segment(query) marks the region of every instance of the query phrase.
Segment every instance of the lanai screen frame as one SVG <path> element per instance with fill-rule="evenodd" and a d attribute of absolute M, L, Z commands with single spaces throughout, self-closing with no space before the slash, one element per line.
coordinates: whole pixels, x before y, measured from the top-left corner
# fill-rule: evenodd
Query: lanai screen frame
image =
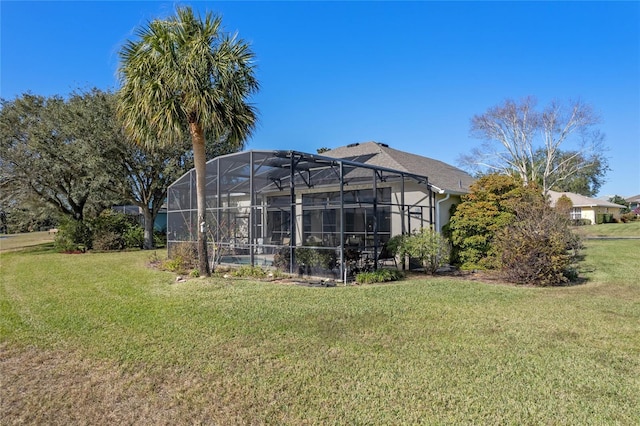
<path fill-rule="evenodd" d="M 373 212 L 372 243 L 372 266 L 376 269 L 382 245 L 377 226 L 378 209 L 398 207 L 401 226 L 400 233 L 407 234 L 412 218 L 418 210 L 421 222 L 434 226 L 436 192 L 426 176 L 365 163 L 373 155 L 366 155 L 341 159 L 296 151 L 266 151 L 250 150 L 217 157 L 207 162 L 207 208 L 208 250 L 211 264 L 219 264 L 225 253 L 229 253 L 225 263 L 233 263 L 237 252 L 246 253 L 242 261 L 257 267 L 265 258 L 262 254 L 281 254 L 289 249 L 288 272 L 293 274 L 300 271 L 296 258 L 296 250 L 300 254 L 303 241 L 298 241 L 298 237 L 304 237 L 304 229 L 300 229 L 299 221 L 304 222 L 305 207 L 301 202 L 303 196 L 324 190 L 340 196 L 331 209 L 339 211 L 339 231 L 331 246 L 317 245 L 305 243 L 305 248 L 318 250 L 327 255 L 333 251 L 337 261 L 333 276 L 346 281 L 348 267 L 345 255 L 347 239 L 345 212 L 345 196 L 370 191 L 371 199 L 365 202 L 355 202 L 359 209 L 371 208 Z M 167 241 L 170 258 L 177 244 L 197 241 L 197 212 L 194 168 L 171 185 L 168 190 L 167 215 Z M 288 202 L 279 208 L 284 212 L 288 211 L 289 223 L 289 238 L 273 244 L 264 242 L 267 212 L 272 207 L 265 203 L 266 198 L 288 196 Z M 426 202 L 410 204 L 405 202 L 405 189 L 407 184 L 420 188 L 426 195 Z M 378 201 L 383 188 L 399 189 L 399 203 Z M 239 217 L 248 234 L 245 242 L 237 243 L 244 238 L 235 238 Z M 423 218 L 426 207 L 428 219 Z"/>

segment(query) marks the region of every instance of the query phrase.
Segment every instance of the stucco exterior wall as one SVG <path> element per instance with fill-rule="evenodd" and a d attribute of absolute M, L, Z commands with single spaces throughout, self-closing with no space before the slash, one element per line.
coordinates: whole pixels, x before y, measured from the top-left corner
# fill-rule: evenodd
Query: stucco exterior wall
<path fill-rule="evenodd" d="M 602 207 L 581 207 L 581 218 L 590 220 L 592 225 L 597 224 L 597 214 L 611 214 L 615 219 L 619 219 L 621 215 L 620 208 Z"/>

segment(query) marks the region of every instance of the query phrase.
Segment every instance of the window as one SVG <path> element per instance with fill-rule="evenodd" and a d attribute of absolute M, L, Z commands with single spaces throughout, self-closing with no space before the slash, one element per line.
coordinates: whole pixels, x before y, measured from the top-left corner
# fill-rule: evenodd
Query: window
<path fill-rule="evenodd" d="M 283 197 L 269 197 L 267 201 L 268 206 L 267 213 L 267 228 L 265 238 L 266 236 L 268 242 L 274 244 L 283 244 L 284 239 L 290 237 L 290 211 L 289 209 L 291 204 L 290 197 L 285 196 Z"/>
<path fill-rule="evenodd" d="M 377 214 L 374 216 L 374 198 L 372 189 L 350 190 L 344 190 L 345 238 L 350 238 L 363 246 L 374 246 L 374 236 L 377 232 L 379 243 L 384 243 L 390 238 L 391 220 L 391 188 L 377 188 Z M 339 244 L 340 238 L 340 192 L 331 192 L 303 194 L 303 241 L 305 242 L 327 246 L 335 246 Z"/>
<path fill-rule="evenodd" d="M 572 220 L 578 220 L 582 218 L 581 208 L 579 207 L 574 207 L 571 209 L 570 216 Z"/>

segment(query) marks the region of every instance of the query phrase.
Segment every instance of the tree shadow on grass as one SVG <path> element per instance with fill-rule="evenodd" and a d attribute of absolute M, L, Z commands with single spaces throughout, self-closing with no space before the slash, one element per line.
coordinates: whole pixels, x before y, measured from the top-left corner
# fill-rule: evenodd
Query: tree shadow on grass
<path fill-rule="evenodd" d="M 39 244 L 37 245 L 24 247 L 22 248 L 18 248 L 12 251 L 18 251 L 25 254 L 36 255 L 46 254 L 59 253 L 55 246 L 55 242 L 49 242 L 47 243 Z"/>

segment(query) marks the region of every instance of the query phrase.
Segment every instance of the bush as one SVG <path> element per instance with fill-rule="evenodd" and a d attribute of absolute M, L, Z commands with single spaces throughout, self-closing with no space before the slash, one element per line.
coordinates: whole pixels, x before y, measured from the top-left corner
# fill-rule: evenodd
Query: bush
<path fill-rule="evenodd" d="M 541 191 L 533 185 L 525 188 L 521 181 L 515 177 L 495 174 L 491 174 L 479 178 L 471 187 L 471 192 L 463 197 L 463 202 L 457 205 L 445 232 L 452 242 L 452 262 L 458 264 L 467 269 L 478 268 L 495 268 L 498 263 L 498 254 L 492 248 L 493 240 L 497 231 L 509 225 L 514 220 L 514 208 L 526 197 L 538 197 L 542 198 Z"/>
<path fill-rule="evenodd" d="M 232 275 L 236 277 L 246 277 L 259 278 L 263 278 L 267 276 L 268 272 L 260 267 L 248 265 L 243 265 L 233 270 Z"/>
<path fill-rule="evenodd" d="M 561 215 L 569 217 L 571 211 L 573 207 L 573 203 L 569 197 L 564 194 L 556 201 L 555 207 L 556 211 L 558 211 Z"/>
<path fill-rule="evenodd" d="M 133 216 L 106 210 L 93 220 L 79 221 L 67 217 L 62 219 L 58 227 L 59 231 L 56 237 L 56 247 L 61 251 L 83 251 L 89 249 L 94 249 L 107 251 L 114 250 L 121 250 L 125 248 L 142 248 L 144 230 Z"/>
<path fill-rule="evenodd" d="M 290 247 L 282 247 L 278 252 L 274 254 L 273 266 L 283 271 L 290 272 Z"/>
<path fill-rule="evenodd" d="M 335 267 L 337 260 L 335 249 L 319 249 L 303 247 L 295 249 L 296 260 L 298 264 L 303 264 L 307 266 L 324 268 L 325 269 L 331 269 Z"/>
<path fill-rule="evenodd" d="M 524 203 L 515 209 L 516 217 L 512 223 L 497 233 L 494 241 L 496 250 L 500 253 L 501 269 L 505 279 L 514 283 L 541 286 L 549 286 L 563 284 L 576 276 L 575 272 L 571 267 L 581 246 L 579 238 L 568 229 L 568 219 L 563 215 L 555 211 L 545 202 L 536 201 Z"/>
<path fill-rule="evenodd" d="M 169 247 L 168 254 L 169 259 L 162 263 L 162 267 L 163 269 L 179 273 L 186 273 L 187 271 L 197 269 L 199 265 L 197 253 L 197 243 L 193 242 L 184 242 L 173 244 Z"/>
<path fill-rule="evenodd" d="M 401 271 L 393 269 L 377 269 L 379 270 L 368 272 L 362 272 L 356 275 L 356 280 L 358 283 L 365 284 L 377 283 L 395 281 L 402 279 L 404 275 Z"/>
<path fill-rule="evenodd" d="M 438 268 L 446 264 L 449 261 L 450 247 L 448 240 L 442 235 L 429 228 L 422 228 L 421 230 L 414 233 L 403 238 L 398 250 L 401 257 L 408 255 L 418 260 L 426 273 L 435 273 Z"/>
<path fill-rule="evenodd" d="M 621 222 L 626 223 L 638 220 L 638 218 L 637 214 L 633 212 L 629 212 L 622 215 L 621 214 L 620 220 Z"/>
<path fill-rule="evenodd" d="M 143 226 L 137 225 L 136 226 L 132 226 L 126 229 L 122 237 L 125 247 L 130 248 L 138 248 L 142 249 L 144 245 L 144 231 Z"/>
<path fill-rule="evenodd" d="M 58 229 L 59 229 L 55 239 L 55 246 L 59 251 L 66 252 L 84 251 L 91 248 L 93 242 L 91 230 L 84 221 L 75 220 L 68 217 L 63 217 L 60 222 Z"/>
<path fill-rule="evenodd" d="M 154 237 L 154 246 L 157 248 L 166 247 L 167 241 L 167 237 L 166 230 L 164 231 L 160 231 L 154 230 L 153 239 Z M 142 232 L 143 237 L 144 235 L 144 231 L 141 226 Z"/>
<path fill-rule="evenodd" d="M 589 219 L 572 219 L 569 223 L 573 226 L 587 226 L 592 224 L 591 220 Z"/>
<path fill-rule="evenodd" d="M 100 215 L 91 222 L 91 226 L 96 247 L 95 248 L 101 250 L 121 250 L 125 248 L 141 248 L 143 243 L 143 237 L 144 231 L 137 221 L 135 217 L 110 210 L 104 210 Z"/>
<path fill-rule="evenodd" d="M 403 242 L 407 235 L 404 235 L 399 234 L 392 237 L 387 241 L 386 246 L 387 251 L 392 255 L 395 256 L 401 255 L 401 247 L 403 246 Z"/>
<path fill-rule="evenodd" d="M 125 244 L 122 235 L 112 231 L 107 230 L 100 233 L 95 237 L 94 236 L 93 247 L 94 249 L 103 251 L 122 250 L 125 246 Z"/>
<path fill-rule="evenodd" d="M 612 214 L 606 214 L 598 213 L 596 216 L 596 224 L 613 223 L 614 223 L 614 219 Z"/>

